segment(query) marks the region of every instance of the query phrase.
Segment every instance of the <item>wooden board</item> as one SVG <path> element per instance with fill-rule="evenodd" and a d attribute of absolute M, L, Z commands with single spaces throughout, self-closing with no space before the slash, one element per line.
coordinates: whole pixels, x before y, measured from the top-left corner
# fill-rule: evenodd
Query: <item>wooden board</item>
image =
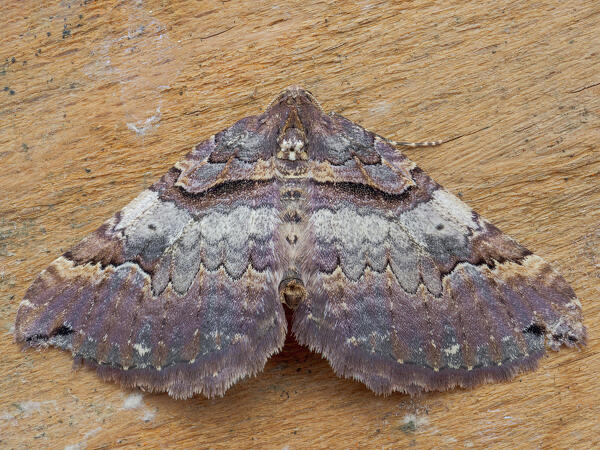
<path fill-rule="evenodd" d="M 3 2 L 0 74 L 0 448 L 155 446 L 244 447 L 488 447 L 589 447 L 600 444 L 600 340 L 600 53 L 600 3 L 587 0 L 535 2 L 483 1 L 451 6 L 433 2 L 238 1 L 234 2 L 84 1 L 37 2 Z M 195 144 L 244 116 L 261 112 L 274 95 L 289 84 L 299 84 L 312 91 L 327 110 L 333 110 L 392 140 L 456 139 L 438 148 L 406 151 L 426 172 L 516 239 L 554 264 L 572 285 L 582 301 L 590 341 L 586 348 L 550 353 L 537 370 L 506 383 L 413 397 L 398 394 L 378 398 L 359 383 L 337 378 L 321 357 L 289 340 L 281 354 L 272 358 L 261 375 L 238 384 L 221 399 L 175 401 L 164 395 L 150 395 L 102 382 L 91 370 L 72 371 L 70 355 L 56 350 L 21 352 L 13 342 L 12 329 L 18 304 L 36 274 L 154 181 Z"/>

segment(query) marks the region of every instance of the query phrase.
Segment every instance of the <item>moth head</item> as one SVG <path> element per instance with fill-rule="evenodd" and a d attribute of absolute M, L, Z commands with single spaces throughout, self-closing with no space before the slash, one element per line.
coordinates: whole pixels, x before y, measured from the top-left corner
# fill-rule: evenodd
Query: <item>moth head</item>
<path fill-rule="evenodd" d="M 295 85 L 292 85 L 283 90 L 278 96 L 274 98 L 272 102 L 269 104 L 268 109 L 274 106 L 283 104 L 289 106 L 310 106 L 315 107 L 322 112 L 322 107 L 313 95 L 313 94 L 299 86 Z"/>

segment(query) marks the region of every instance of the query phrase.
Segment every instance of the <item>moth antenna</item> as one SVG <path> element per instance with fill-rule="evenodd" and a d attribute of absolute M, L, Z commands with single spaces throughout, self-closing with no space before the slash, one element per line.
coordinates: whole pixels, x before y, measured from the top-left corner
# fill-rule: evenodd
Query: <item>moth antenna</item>
<path fill-rule="evenodd" d="M 390 144 L 397 146 L 401 146 L 413 148 L 422 147 L 431 147 L 436 146 L 456 140 L 466 136 L 470 136 L 471 135 L 487 129 L 492 126 L 486 126 L 466 134 L 461 134 L 444 140 L 417 142 L 395 141 L 389 140 Z"/>
<path fill-rule="evenodd" d="M 421 147 L 431 147 L 438 146 L 446 142 L 447 141 L 441 140 L 438 140 L 434 141 L 417 142 L 395 141 L 391 141 L 389 142 L 396 146 L 401 146 L 414 148 Z"/>

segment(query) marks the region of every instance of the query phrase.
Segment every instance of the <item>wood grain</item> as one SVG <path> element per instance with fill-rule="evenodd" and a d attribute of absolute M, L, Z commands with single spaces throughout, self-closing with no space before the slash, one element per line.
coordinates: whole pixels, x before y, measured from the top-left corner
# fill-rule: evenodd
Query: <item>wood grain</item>
<path fill-rule="evenodd" d="M 0 54 L 0 447 L 12 448 L 77 446 L 84 448 L 127 446 L 228 447 L 523 447 L 592 447 L 600 444 L 600 340 L 600 58 L 600 4 L 587 0 L 532 2 L 488 1 L 441 5 L 437 2 L 235 1 L 176 2 L 74 1 L 38 2 L 34 0 L 0 5 L 3 21 Z M 166 171 L 188 148 L 238 119 L 261 111 L 276 93 L 290 84 L 300 84 L 313 92 L 327 110 L 333 110 L 390 139 L 423 140 L 456 138 L 440 147 L 405 152 L 429 174 L 510 235 L 554 264 L 572 285 L 582 301 L 589 340 L 587 348 L 548 354 L 536 372 L 522 375 L 512 382 L 411 398 L 401 394 L 377 398 L 361 384 L 337 378 L 323 359 L 289 340 L 282 353 L 272 358 L 261 375 L 238 384 L 221 399 L 177 401 L 104 383 L 91 370 L 72 371 L 70 355 L 56 350 L 21 352 L 14 343 L 11 332 L 18 304 L 35 275 Z"/>

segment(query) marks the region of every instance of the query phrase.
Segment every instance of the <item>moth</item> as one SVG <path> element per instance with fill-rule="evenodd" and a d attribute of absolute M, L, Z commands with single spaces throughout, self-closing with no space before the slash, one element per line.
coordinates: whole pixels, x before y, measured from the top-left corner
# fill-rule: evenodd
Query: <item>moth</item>
<path fill-rule="evenodd" d="M 268 358 L 282 348 L 289 327 L 283 307 L 292 309 L 291 331 L 298 342 L 325 356 L 336 374 L 363 382 L 368 388 L 379 394 L 441 390 L 509 379 L 517 373 L 534 368 L 546 349 L 585 344 L 581 307 L 571 287 L 548 263 L 514 241 L 430 178 L 389 141 L 334 113 L 326 114 L 312 94 L 299 87 L 290 87 L 277 96 L 263 113 L 243 119 L 201 143 L 151 186 L 84 240 L 55 260 L 32 284 L 19 307 L 15 327 L 16 342 L 28 347 L 56 347 L 70 351 L 76 360 L 96 369 L 102 378 L 184 399 L 199 393 L 209 397 L 220 396 L 237 381 L 262 370 Z"/>

